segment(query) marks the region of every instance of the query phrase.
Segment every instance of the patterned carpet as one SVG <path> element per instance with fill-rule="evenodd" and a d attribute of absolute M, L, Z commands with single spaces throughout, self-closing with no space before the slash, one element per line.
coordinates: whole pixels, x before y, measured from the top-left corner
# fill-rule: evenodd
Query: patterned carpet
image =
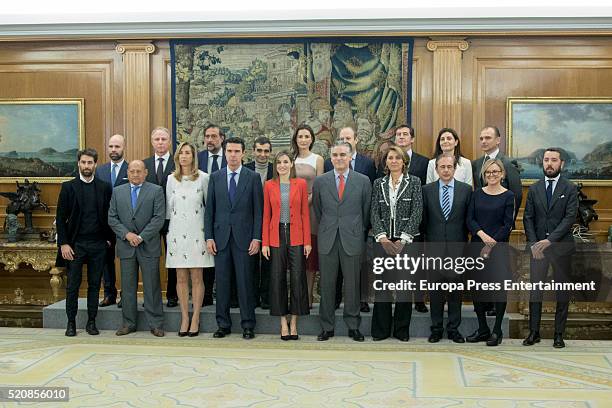
<path fill-rule="evenodd" d="M 222 340 L 212 339 L 210 334 L 181 339 L 172 332 L 160 340 L 143 331 L 119 339 L 109 330 L 96 337 L 87 335 L 82 329 L 73 339 L 63 337 L 63 330 L 0 328 L 0 385 L 67 386 L 70 390 L 70 403 L 23 404 L 32 406 L 115 407 L 129 406 L 146 408 L 179 406 L 204 407 L 394 407 L 557 407 L 612 407 L 612 343 L 599 341 L 569 341 L 565 350 L 554 350 L 549 339 L 529 349 L 520 345 L 520 340 L 505 340 L 499 348 L 489 348 L 483 345 L 455 345 L 446 340 L 434 345 L 427 344 L 426 339 L 415 339 L 405 344 L 391 339 L 376 344 L 370 340 L 359 344 L 340 336 L 322 344 L 309 335 L 299 341 L 281 342 L 276 336 L 262 335 L 251 341 L 242 340 L 238 333 Z M 15 406 L 1 401 L 0 406 Z"/>

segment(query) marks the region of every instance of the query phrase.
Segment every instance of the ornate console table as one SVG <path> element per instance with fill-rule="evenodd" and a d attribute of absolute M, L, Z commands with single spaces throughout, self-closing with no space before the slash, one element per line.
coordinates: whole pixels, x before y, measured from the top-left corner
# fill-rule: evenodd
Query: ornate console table
<path fill-rule="evenodd" d="M 59 268 L 55 267 L 57 252 L 57 247 L 55 243 L 50 243 L 43 241 L 22 241 L 14 243 L 9 243 L 4 240 L 0 240 L 0 265 L 4 265 L 5 269 L 11 273 L 15 272 L 18 268 L 20 264 L 26 264 L 31 266 L 35 271 L 42 272 L 47 272 L 51 275 L 50 280 L 50 284 L 54 301 L 59 300 L 59 292 L 62 282 L 62 275 L 65 273 L 64 268 Z"/>

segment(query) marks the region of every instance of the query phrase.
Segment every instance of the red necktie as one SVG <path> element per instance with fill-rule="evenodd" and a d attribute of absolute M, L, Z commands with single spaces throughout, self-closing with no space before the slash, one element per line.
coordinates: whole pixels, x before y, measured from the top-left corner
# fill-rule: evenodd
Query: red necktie
<path fill-rule="evenodd" d="M 338 194 L 339 200 L 342 200 L 344 191 L 345 185 L 344 175 L 342 174 L 339 175 L 339 179 Z"/>

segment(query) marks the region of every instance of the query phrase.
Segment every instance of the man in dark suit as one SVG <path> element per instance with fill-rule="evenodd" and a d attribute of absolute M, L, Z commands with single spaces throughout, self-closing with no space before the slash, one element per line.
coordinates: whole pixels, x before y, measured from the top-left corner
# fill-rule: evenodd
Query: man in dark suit
<path fill-rule="evenodd" d="M 107 219 L 117 238 L 117 252 L 121 262 L 121 271 L 123 292 L 122 325 L 115 334 L 121 336 L 136 331 L 137 325 L 137 304 L 138 272 L 141 271 L 144 296 L 144 313 L 151 332 L 155 337 L 163 337 L 163 311 L 159 270 L 159 259 L 161 252 L 160 230 L 164 224 L 166 215 L 164 194 L 161 187 L 153 183 L 145 182 L 147 171 L 142 161 L 134 160 L 129 164 L 128 175 L 130 184 L 117 187 L 113 193 Z"/>
<path fill-rule="evenodd" d="M 472 192 L 471 186 L 454 179 L 457 162 L 455 157 L 439 155 L 436 159 L 436 169 L 440 179 L 423 187 L 423 221 L 425 237 L 425 246 L 428 256 L 441 257 L 462 257 L 465 249 L 463 243 L 467 242 L 468 234 L 466 223 L 466 218 Z M 446 327 L 448 338 L 457 343 L 465 343 L 464 338 L 458 329 L 461 322 L 461 291 L 448 292 L 440 290 L 431 290 L 430 295 L 430 302 L 432 326 L 428 341 L 432 343 L 439 342 L 444 332 L 443 321 L 444 303 L 448 301 L 448 322 Z M 437 270 L 430 272 L 429 282 L 462 282 L 462 276 L 452 271 Z"/>
<path fill-rule="evenodd" d="M 271 141 L 266 136 L 261 136 L 256 138 L 253 144 L 253 154 L 255 159 L 244 166 L 259 174 L 263 186 L 266 181 L 273 178 L 273 164 L 269 162 L 272 149 Z M 260 306 L 264 309 L 270 309 L 268 292 L 269 288 L 270 261 L 260 254 L 255 258 L 254 267 L 254 280 L 256 296 L 256 307 Z"/>
<path fill-rule="evenodd" d="M 95 177 L 109 184 L 112 188 L 127 183 L 127 173 L 128 163 L 124 159 L 125 138 L 119 134 L 115 134 L 109 138 L 108 147 L 108 154 L 111 161 L 96 168 Z M 116 303 L 117 295 L 117 290 L 115 284 L 116 280 L 115 261 L 115 239 L 111 239 L 111 244 L 107 251 L 107 257 L 106 264 L 103 275 L 104 289 L 104 299 L 100 302 L 99 307 L 105 307 Z"/>
<path fill-rule="evenodd" d="M 223 151 L 223 143 L 225 139 L 225 136 L 218 125 L 210 124 L 204 128 L 204 144 L 206 149 L 198 153 L 198 157 L 199 169 L 206 173 L 211 174 L 227 166 L 227 161 Z"/>
<path fill-rule="evenodd" d="M 544 152 L 543 163 L 543 169 L 545 177 L 531 186 L 528 191 L 523 222 L 527 241 L 531 256 L 530 268 L 531 272 L 531 282 L 544 281 L 547 277 L 549 266 L 552 265 L 555 282 L 563 283 L 568 281 L 571 264 L 571 258 L 575 250 L 572 232 L 572 226 L 575 222 L 578 208 L 578 198 L 576 186 L 560 174 L 564 164 L 561 150 L 557 148 L 549 148 Z M 530 346 L 540 341 L 539 331 L 542 307 L 542 291 L 533 290 L 530 295 L 530 332 L 527 338 L 523 341 L 523 345 Z M 565 347 L 563 336 L 568 314 L 569 299 L 567 293 L 557 291 L 556 296 L 557 302 L 555 316 L 555 329 L 553 347 L 558 348 Z"/>
<path fill-rule="evenodd" d="M 100 334 L 95 324 L 98 307 L 98 296 L 106 259 L 106 252 L 114 235 L 107 222 L 107 215 L 112 192 L 110 185 L 94 177 L 98 156 L 96 150 L 88 148 L 77 152 L 79 176 L 62 184 L 58 200 L 56 218 L 58 254 L 58 266 L 67 266 L 66 312 L 68 321 L 65 336 L 76 336 L 76 317 L 78 309 L 78 298 L 82 277 L 82 266 L 87 263 L 87 275 L 88 279 L 87 302 L 88 320 L 86 326 L 87 333 L 91 335 Z"/>
<path fill-rule="evenodd" d="M 230 300 L 230 281 L 228 271 L 235 270 L 243 334 L 244 339 L 254 339 L 255 315 L 255 301 L 252 271 L 253 258 L 259 251 L 261 242 L 263 207 L 263 192 L 260 175 L 241 165 L 246 147 L 242 138 L 233 137 L 226 140 L 225 147 L 227 165 L 226 169 L 212 173 L 210 177 L 205 215 L 205 235 L 208 251 L 215 256 L 215 267 L 217 287 L 216 314 L 218 329 L 213 336 L 220 339 L 231 333 Z"/>
<path fill-rule="evenodd" d="M 402 124 L 395 128 L 395 136 L 394 143 L 405 151 L 410 158 L 409 162 L 408 173 L 419 178 L 422 186 L 426 184 L 427 169 L 429 161 L 428 158 L 413 151 L 413 145 L 415 137 L 415 130 L 410 126 L 406 124 Z M 421 313 L 427 313 L 428 309 L 422 300 L 423 295 L 420 291 L 415 291 L 415 302 L 414 306 L 415 310 Z M 385 163 L 381 163 L 378 169 L 378 177 L 384 177 L 385 173 Z M 421 231 L 420 235 L 415 238 L 415 242 L 421 242 L 425 233 Z"/>
<path fill-rule="evenodd" d="M 372 185 L 376 177 L 376 168 L 373 160 L 367 156 L 357 152 L 357 145 L 359 140 L 354 126 L 347 126 L 340 129 L 338 133 L 338 141 L 342 141 L 348 143 L 352 146 L 352 155 L 350 164 L 350 168 L 368 177 Z M 369 271 L 365 249 L 362 254 L 361 265 L 361 294 L 360 311 L 366 313 L 370 311 L 369 305 L 367 301 L 370 286 L 368 284 Z M 341 268 L 338 273 L 336 287 L 336 300 L 335 307 L 338 308 L 342 300 L 343 276 Z M 324 172 L 332 171 L 334 167 L 329 157 L 324 163 Z M 367 242 L 367 233 L 364 238 Z"/>
<path fill-rule="evenodd" d="M 162 127 L 156 127 L 151 134 L 151 141 L 154 151 L 154 155 L 143 160 L 147 172 L 146 181 L 161 186 L 165 195 L 168 176 L 174 172 L 175 168 L 174 160 L 170 152 L 171 140 L 169 129 Z M 166 289 L 167 307 L 176 307 L 178 304 L 178 296 L 176 290 L 176 270 L 173 268 L 167 268 L 167 285 Z M 168 231 L 168 221 L 166 220 L 163 227 L 160 232 L 164 242 L 164 247 L 166 247 L 166 235 Z"/>
<path fill-rule="evenodd" d="M 323 342 L 334 336 L 335 320 L 335 301 L 338 270 L 340 266 L 344 274 L 344 320 L 348 328 L 348 334 L 354 341 L 364 341 L 364 337 L 359 328 L 361 319 L 360 314 L 360 276 L 361 256 L 365 248 L 364 236 L 367 232 L 370 218 L 371 187 L 370 180 L 365 176 L 350 169 L 350 163 L 352 155 L 352 145 L 338 140 L 331 150 L 331 154 L 334 170 L 317 177 L 313 183 L 312 204 L 315 215 L 319 223 L 318 247 L 320 268 L 320 286 L 321 290 L 320 317 L 322 330 L 317 339 Z"/>

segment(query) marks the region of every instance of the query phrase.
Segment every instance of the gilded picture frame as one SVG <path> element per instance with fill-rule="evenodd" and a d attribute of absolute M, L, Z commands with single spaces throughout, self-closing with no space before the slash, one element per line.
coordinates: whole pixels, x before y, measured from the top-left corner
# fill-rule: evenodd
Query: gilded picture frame
<path fill-rule="evenodd" d="M 0 182 L 4 183 L 28 180 L 32 182 L 47 183 L 59 183 L 69 180 L 78 174 L 76 152 L 85 147 L 84 98 L 15 98 L 13 99 L 0 99 Z"/>
<path fill-rule="evenodd" d="M 612 127 L 612 98 L 570 98 L 548 97 L 508 97 L 506 117 L 507 152 L 519 165 L 523 185 L 530 185 L 542 177 L 542 159 L 544 150 L 548 147 L 558 147 L 562 149 L 565 162 L 563 174 L 575 182 L 579 182 L 586 186 L 612 186 L 612 135 L 609 131 Z"/>

